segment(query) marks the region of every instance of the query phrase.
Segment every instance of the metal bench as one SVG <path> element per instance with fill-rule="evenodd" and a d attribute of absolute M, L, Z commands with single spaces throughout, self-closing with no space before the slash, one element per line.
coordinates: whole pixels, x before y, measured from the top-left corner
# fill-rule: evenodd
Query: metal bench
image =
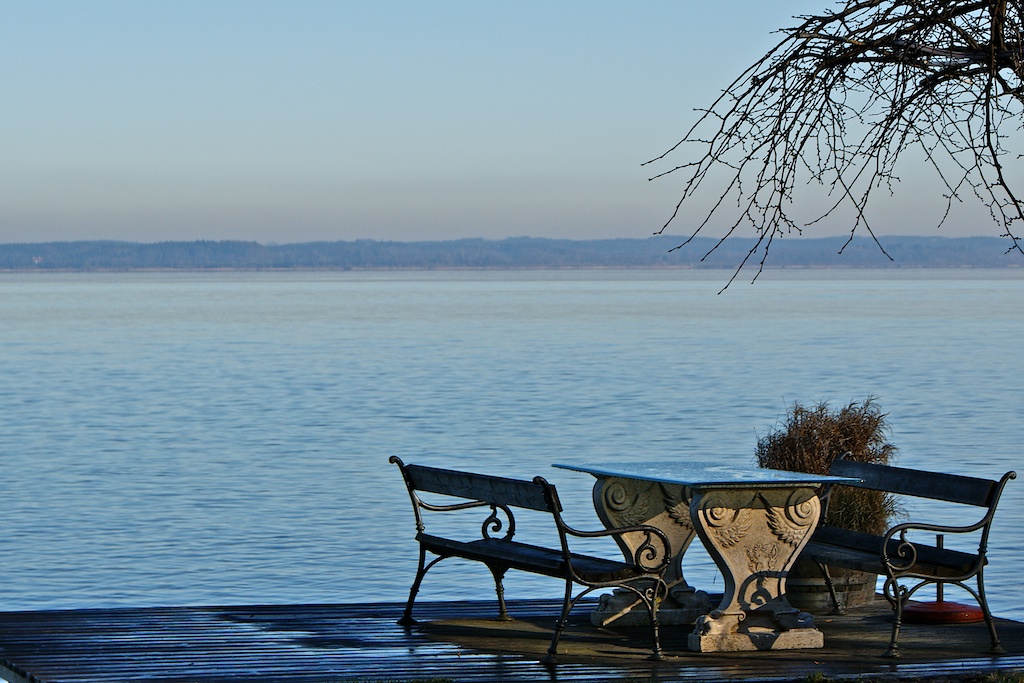
<path fill-rule="evenodd" d="M 652 658 L 661 659 L 657 614 L 659 604 L 668 592 L 663 576 L 673 560 L 668 537 L 660 530 L 647 524 L 586 532 L 572 528 L 562 519 L 562 509 L 555 487 L 539 476 L 527 481 L 403 463 L 399 457 L 393 455 L 389 460 L 400 468 L 412 501 L 419 548 L 418 568 L 400 624 L 411 626 L 413 605 L 425 573 L 442 559 L 453 557 L 484 563 L 494 577 L 500 619 L 510 619 L 504 597 L 503 578 L 507 570 L 512 569 L 563 579 L 565 583 L 564 601 L 546 657 L 542 661 L 549 665 L 555 663 L 558 643 L 572 609 L 583 596 L 598 588 L 619 587 L 634 592 L 647 607 L 652 625 Z M 515 541 L 516 525 L 513 508 L 549 513 L 560 543 L 557 549 Z M 630 562 L 575 553 L 570 550 L 570 537 L 585 538 L 613 537 L 623 549 L 622 537 L 627 533 L 640 540 Z M 481 526 L 475 515 L 471 533 L 432 535 L 425 531 L 424 513 L 444 513 L 483 507 L 488 513 Z M 421 493 L 438 494 L 448 497 L 446 502 L 423 500 Z M 574 597 L 572 593 L 576 583 L 585 588 Z M 428 562 L 427 553 L 436 556 Z"/>
<path fill-rule="evenodd" d="M 833 566 L 885 575 L 883 594 L 893 608 L 893 623 L 890 644 L 885 656 L 899 657 L 898 640 L 905 607 L 913 595 L 925 585 L 956 585 L 970 593 L 980 606 L 991 637 L 990 654 L 1003 653 L 986 597 L 983 577 L 988 540 L 996 507 L 1004 487 L 1017 474 L 1011 470 L 995 480 L 856 462 L 841 458 L 835 460 L 830 469 L 830 474 L 861 479 L 860 483 L 846 485 L 982 508 L 980 520 L 960 526 L 944 525 L 911 521 L 894 525 L 882 535 L 867 534 L 823 525 L 817 529 L 801 555 L 817 563 L 822 570 L 836 611 L 842 611 L 828 567 Z M 920 542 L 920 532 L 944 534 L 975 534 L 978 539 L 978 552 L 966 552 Z M 965 583 L 976 578 L 976 590 Z M 827 507 L 829 490 L 823 498 Z M 977 514 L 970 512 L 970 520 Z"/>

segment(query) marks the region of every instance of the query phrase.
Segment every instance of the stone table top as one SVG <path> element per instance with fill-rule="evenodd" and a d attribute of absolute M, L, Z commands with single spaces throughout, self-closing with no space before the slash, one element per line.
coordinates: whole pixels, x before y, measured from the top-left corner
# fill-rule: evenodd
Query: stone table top
<path fill-rule="evenodd" d="M 708 488 L 791 488 L 795 486 L 815 487 L 824 484 L 839 484 L 861 481 L 853 478 L 795 472 L 716 462 L 680 459 L 667 461 L 630 462 L 610 464 L 602 463 L 555 463 L 553 467 L 587 473 L 599 477 L 616 477 L 682 485 L 697 489 Z"/>

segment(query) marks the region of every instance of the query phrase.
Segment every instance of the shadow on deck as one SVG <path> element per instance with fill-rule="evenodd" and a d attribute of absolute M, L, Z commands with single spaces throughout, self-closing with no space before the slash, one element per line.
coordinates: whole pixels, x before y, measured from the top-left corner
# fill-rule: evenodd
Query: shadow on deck
<path fill-rule="evenodd" d="M 1024 623 L 999 619 L 998 627 L 1007 655 L 987 656 L 988 636 L 983 624 L 935 626 L 909 625 L 901 633 L 902 660 L 881 658 L 889 638 L 889 612 L 884 601 L 840 617 L 817 617 L 817 626 L 825 634 L 825 649 L 731 653 L 691 653 L 685 648 L 689 627 L 663 627 L 664 662 L 648 661 L 648 629 L 598 629 L 590 626 L 584 605 L 563 638 L 559 665 L 552 673 L 537 662 L 547 648 L 558 603 L 554 601 L 510 601 L 514 622 L 495 621 L 492 601 L 417 603 L 418 624 L 405 628 L 395 624 L 403 606 L 396 604 L 140 608 L 103 609 L 0 613 L 0 675 L 12 683 L 237 683 L 243 681 L 305 683 L 396 681 L 427 678 L 448 678 L 459 683 L 513 681 L 795 681 L 816 673 L 835 678 L 895 679 L 968 676 L 991 672 L 1024 670 Z"/>

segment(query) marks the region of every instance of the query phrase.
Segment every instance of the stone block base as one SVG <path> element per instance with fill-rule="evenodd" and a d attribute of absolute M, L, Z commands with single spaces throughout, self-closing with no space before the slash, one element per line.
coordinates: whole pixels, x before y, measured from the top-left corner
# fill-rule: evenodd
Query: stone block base
<path fill-rule="evenodd" d="M 646 607 L 641 600 L 629 591 L 621 589 L 601 596 L 599 606 L 590 614 L 591 624 L 597 627 L 619 626 L 623 627 L 650 626 L 650 619 Z M 662 602 L 658 611 L 658 622 L 662 626 L 692 625 L 701 616 L 712 610 L 710 597 L 703 591 L 697 591 L 684 584 L 670 589 L 669 598 Z"/>
<path fill-rule="evenodd" d="M 771 631 L 709 635 L 689 634 L 688 650 L 700 652 L 731 652 L 769 650 L 822 648 L 824 644 L 823 634 L 815 628 L 807 628 L 776 632 Z"/>
<path fill-rule="evenodd" d="M 650 619 L 646 609 L 641 608 L 616 612 L 596 610 L 591 612 L 590 618 L 592 625 L 599 627 L 629 627 L 650 626 Z M 701 607 L 687 608 L 683 607 L 663 608 L 658 609 L 658 620 L 660 626 L 681 626 L 692 625 L 701 616 L 707 613 L 707 608 Z"/>

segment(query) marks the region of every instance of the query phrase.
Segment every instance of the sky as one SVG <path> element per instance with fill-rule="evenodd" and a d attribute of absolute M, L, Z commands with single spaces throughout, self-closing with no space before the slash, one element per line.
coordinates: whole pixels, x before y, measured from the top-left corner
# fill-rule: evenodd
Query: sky
<path fill-rule="evenodd" d="M 661 227 L 676 205 L 680 184 L 673 176 L 653 181 L 642 163 L 663 153 L 684 134 L 697 108 L 708 105 L 731 80 L 779 39 L 774 29 L 795 24 L 793 16 L 830 7 L 829 0 L 701 2 L 688 0 L 634 2 L 595 0 L 372 0 L 180 0 L 0 1 L 0 91 L 0 242 L 106 239 L 139 241 L 244 239 L 272 243 L 330 240 L 437 240 L 470 237 L 645 238 Z M 936 215 L 919 192 L 908 192 L 874 228 L 881 234 L 936 234 Z M 938 234 L 999 234 L 991 223 L 971 219 L 944 226 Z M 813 235 L 844 234 L 847 226 L 823 225 Z M 669 232 L 684 234 L 685 218 Z"/>

